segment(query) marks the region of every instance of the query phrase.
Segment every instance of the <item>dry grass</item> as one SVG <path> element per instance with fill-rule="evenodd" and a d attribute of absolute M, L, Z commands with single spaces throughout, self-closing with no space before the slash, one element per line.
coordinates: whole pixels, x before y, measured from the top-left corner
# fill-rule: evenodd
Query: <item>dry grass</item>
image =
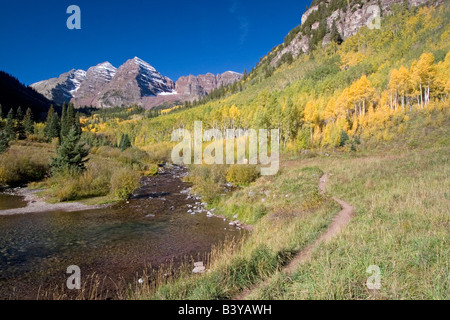
<path fill-rule="evenodd" d="M 49 144 L 21 141 L 20 141 L 12 144 L 6 152 L 0 155 L 0 186 L 4 185 L 11 186 L 16 186 L 43 179 L 49 172 L 49 158 L 55 153 Z"/>

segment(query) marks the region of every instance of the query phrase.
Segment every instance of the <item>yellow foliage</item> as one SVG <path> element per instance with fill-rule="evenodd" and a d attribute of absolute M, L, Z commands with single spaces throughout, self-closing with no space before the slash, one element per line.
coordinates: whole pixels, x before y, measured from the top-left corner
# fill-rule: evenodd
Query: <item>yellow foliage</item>
<path fill-rule="evenodd" d="M 236 106 L 237 105 L 233 104 L 229 111 L 229 116 L 233 119 L 237 119 L 240 115 L 241 114 L 239 110 Z"/>
<path fill-rule="evenodd" d="M 334 122 L 329 122 L 326 126 L 323 132 L 323 139 L 321 144 L 324 146 L 328 146 L 333 147 L 339 146 L 340 142 L 340 135 L 341 131 Z"/>
<path fill-rule="evenodd" d="M 317 107 L 314 101 L 315 100 L 309 100 L 305 107 L 304 113 L 304 117 L 305 121 L 312 124 L 313 126 L 318 124 L 320 120 L 320 115 Z"/>
<path fill-rule="evenodd" d="M 356 65 L 360 62 L 364 60 L 366 58 L 361 52 L 357 52 L 351 51 L 342 56 L 342 62 L 341 67 L 340 65 L 341 70 L 346 70 L 351 67 Z"/>

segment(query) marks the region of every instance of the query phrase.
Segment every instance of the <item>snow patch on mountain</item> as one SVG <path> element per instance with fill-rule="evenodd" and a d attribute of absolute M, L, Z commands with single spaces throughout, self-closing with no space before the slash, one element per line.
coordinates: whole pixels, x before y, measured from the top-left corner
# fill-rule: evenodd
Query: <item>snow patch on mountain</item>
<path fill-rule="evenodd" d="M 170 92 L 162 92 L 158 93 L 158 96 L 164 96 L 177 95 L 178 93 L 177 91 L 174 91 Z"/>
<path fill-rule="evenodd" d="M 77 92 L 81 85 L 86 79 L 86 71 L 79 69 L 81 70 L 75 70 L 68 78 L 69 89 L 71 90 L 67 91 L 72 95 Z M 72 88 L 72 89 L 69 88 L 73 87 Z M 67 93 L 64 94 L 67 95 Z"/>

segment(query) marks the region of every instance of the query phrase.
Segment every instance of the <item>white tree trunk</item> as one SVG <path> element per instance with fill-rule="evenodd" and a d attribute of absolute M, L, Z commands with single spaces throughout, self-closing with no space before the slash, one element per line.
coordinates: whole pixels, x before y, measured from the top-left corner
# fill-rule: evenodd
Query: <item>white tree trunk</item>
<path fill-rule="evenodd" d="M 423 110 L 423 92 L 421 82 L 420 84 L 420 105 Z"/>

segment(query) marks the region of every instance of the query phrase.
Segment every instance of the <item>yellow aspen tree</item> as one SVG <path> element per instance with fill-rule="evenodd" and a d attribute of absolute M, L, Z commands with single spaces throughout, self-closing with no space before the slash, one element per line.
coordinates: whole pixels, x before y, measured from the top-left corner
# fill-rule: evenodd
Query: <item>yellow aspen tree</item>
<path fill-rule="evenodd" d="M 443 101 L 446 101 L 450 92 L 450 52 L 448 52 L 444 60 L 440 62 L 435 66 L 436 74 L 435 84 L 436 88 L 436 94 L 439 99 Z"/>
<path fill-rule="evenodd" d="M 390 80 L 388 86 L 390 98 L 390 107 L 393 111 L 397 109 L 398 95 L 398 73 L 399 73 L 397 69 L 393 69 L 391 72 L 390 76 Z"/>
<path fill-rule="evenodd" d="M 229 111 L 229 115 L 231 123 L 231 127 L 234 128 L 237 124 L 239 127 L 240 123 L 240 119 L 241 113 L 239 109 L 237 108 L 235 104 L 233 104 L 230 109 Z"/>
<path fill-rule="evenodd" d="M 339 132 L 342 131 L 344 131 L 348 133 L 349 129 L 349 125 L 347 120 L 345 116 L 342 115 L 338 117 L 336 121 L 336 125 L 339 130 Z"/>
<path fill-rule="evenodd" d="M 411 67 L 411 83 L 414 89 L 414 91 L 419 106 L 423 108 L 429 103 L 430 97 L 430 90 L 433 89 L 434 82 L 435 76 L 435 69 L 433 65 L 434 61 L 434 55 L 431 53 L 423 53 L 418 61 L 414 61 Z"/>
<path fill-rule="evenodd" d="M 349 88 L 345 88 L 343 92 L 341 94 L 337 99 L 335 103 L 335 107 L 334 107 L 336 116 L 337 115 L 341 115 L 341 114 L 345 115 L 348 119 L 351 119 L 350 112 L 353 106 L 353 102 L 350 97 L 350 92 Z"/>
<path fill-rule="evenodd" d="M 229 108 L 227 106 L 223 106 L 221 114 L 222 118 L 222 126 L 223 130 L 224 130 L 230 127 L 230 123 Z"/>
<path fill-rule="evenodd" d="M 313 143 L 314 139 L 313 132 L 319 132 L 320 130 L 319 126 L 320 120 L 320 115 L 316 104 L 314 100 L 309 100 L 305 107 L 304 114 L 304 121 L 309 124 L 310 124 L 311 132 L 311 143 Z"/>
<path fill-rule="evenodd" d="M 371 83 L 367 78 L 365 74 L 363 76 L 351 85 L 349 94 L 350 96 L 350 101 L 353 102 L 355 114 L 360 116 L 364 116 L 369 103 L 372 98 L 373 98 L 375 91 Z"/>
<path fill-rule="evenodd" d="M 333 97 L 332 96 L 329 100 L 325 109 L 323 117 L 325 121 L 332 120 L 334 120 L 337 114 L 336 109 L 336 99 Z"/>
<path fill-rule="evenodd" d="M 351 129 L 349 130 L 349 134 L 351 135 L 355 135 L 358 129 L 359 125 L 358 120 L 358 116 L 357 118 L 356 114 L 353 114 L 352 125 Z"/>
<path fill-rule="evenodd" d="M 405 110 L 407 103 L 408 105 L 407 99 L 407 95 L 410 90 L 410 79 L 409 70 L 405 67 L 403 66 L 402 65 L 398 71 L 398 83 L 399 93 L 401 100 L 402 110 Z"/>

